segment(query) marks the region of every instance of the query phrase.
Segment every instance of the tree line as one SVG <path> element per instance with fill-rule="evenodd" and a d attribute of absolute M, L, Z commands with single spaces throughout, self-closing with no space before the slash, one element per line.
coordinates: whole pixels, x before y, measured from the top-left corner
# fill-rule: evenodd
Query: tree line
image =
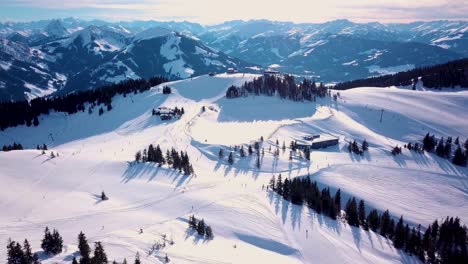
<path fill-rule="evenodd" d="M 406 86 L 413 85 L 413 89 L 415 89 L 416 82 L 420 77 L 425 87 L 432 88 L 445 88 L 459 86 L 464 88 L 468 87 L 468 59 L 461 59 L 442 64 L 434 65 L 435 66 L 422 67 L 407 71 L 398 73 L 350 81 L 337 84 L 333 89 L 344 90 L 359 87 L 366 87 L 371 86 L 375 87 Z"/>
<path fill-rule="evenodd" d="M 5 145 L 2 147 L 2 151 L 7 152 L 7 151 L 18 150 L 23 150 L 23 146 L 19 143 L 14 142 L 12 145 Z"/>
<path fill-rule="evenodd" d="M 109 112 L 112 108 L 112 99 L 115 95 L 120 94 L 124 96 L 131 93 L 139 93 L 148 90 L 152 87 L 168 81 L 168 79 L 161 77 L 154 77 L 148 80 L 143 79 L 127 80 L 114 84 L 91 90 L 87 90 L 60 96 L 56 96 L 48 98 L 44 97 L 36 98 L 30 101 L 14 101 L 0 102 L 0 131 L 10 127 L 14 127 L 19 125 L 38 126 L 39 122 L 38 118 L 41 114 L 48 115 L 51 111 L 62 112 L 73 114 L 80 111 L 84 112 L 87 106 L 90 114 L 95 106 L 104 105 Z M 99 115 L 103 114 L 104 110 L 101 106 L 99 110 Z"/>
<path fill-rule="evenodd" d="M 80 232 L 78 236 L 78 245 L 79 259 L 73 255 L 72 264 L 108 264 L 108 258 L 104 248 L 101 242 L 95 242 L 93 255 L 87 239 L 84 233 Z M 26 238 L 22 247 L 21 244 L 9 239 L 7 246 L 7 264 L 40 264 L 41 262 L 37 254 L 32 252 L 31 245 Z M 63 249 L 63 240 L 57 230 L 50 231 L 47 226 L 44 232 L 44 237 L 42 240 L 41 247 L 47 255 L 56 255 L 61 253 Z M 141 264 L 138 252 L 135 258 L 135 264 Z M 127 264 L 127 260 L 125 258 L 121 264 Z M 111 263 L 118 264 L 115 260 Z"/>
<path fill-rule="evenodd" d="M 272 96 L 277 95 L 283 99 L 289 99 L 295 101 L 315 101 L 317 97 L 324 97 L 329 95 L 328 89 L 321 82 L 318 86 L 315 82 L 304 78 L 300 83 L 296 83 L 294 76 L 285 74 L 281 77 L 273 76 L 263 76 L 255 78 L 252 81 L 246 82 L 239 87 L 233 86 L 229 87 L 226 93 L 226 97 L 229 98 L 245 97 L 249 94 Z"/>
<path fill-rule="evenodd" d="M 158 163 L 160 167 L 166 163 L 174 169 L 184 172 L 184 175 L 189 175 L 194 173 L 193 167 L 188 156 L 187 152 L 180 151 L 180 153 L 173 148 L 171 150 L 167 150 L 165 157 L 159 145 L 158 144 L 155 148 L 151 143 L 148 148 L 142 151 L 138 151 L 135 155 L 135 162 L 153 162 Z"/>
<path fill-rule="evenodd" d="M 435 135 L 430 135 L 428 132 L 422 140 L 422 150 L 429 152 L 435 152 L 439 156 L 443 158 L 450 159 L 452 155 L 452 137 L 447 137 L 446 141 L 442 136 L 438 141 L 435 137 Z M 463 146 L 460 142 L 458 136 L 453 143 L 456 147 L 454 154 L 453 153 L 452 163 L 459 166 L 467 166 L 468 156 L 468 139 L 464 142 Z M 407 145 L 410 146 L 411 142 Z"/>
<path fill-rule="evenodd" d="M 389 211 L 387 210 L 381 214 L 375 209 L 367 210 L 365 204 L 364 200 L 357 201 L 355 197 L 350 197 L 343 209 L 345 213 L 345 218 L 349 225 L 377 232 L 381 235 L 392 240 L 395 247 L 403 250 L 411 255 L 417 256 L 422 262 L 447 264 L 454 263 L 468 263 L 468 244 L 467 227 L 461 225 L 459 217 L 447 217 L 440 225 L 436 219 L 423 233 L 419 224 L 417 228 L 410 228 L 401 215 L 397 224 L 392 218 Z M 274 175 L 267 188 L 282 196 L 283 199 L 287 200 L 296 205 L 303 205 L 304 203 L 310 208 L 314 209 L 317 213 L 325 215 L 333 219 L 341 216 L 341 189 L 337 190 L 334 196 L 331 195 L 329 188 L 320 189 L 316 181 L 312 182 L 309 177 L 302 178 L 286 179 L 282 180 L 281 173 L 276 180 Z"/>
<path fill-rule="evenodd" d="M 204 237 L 209 240 L 210 240 L 214 238 L 213 232 L 211 226 L 207 225 L 204 221 L 204 219 L 199 220 L 194 215 L 190 216 L 189 215 L 188 226 L 189 224 L 189 229 L 195 230 L 199 236 Z"/>

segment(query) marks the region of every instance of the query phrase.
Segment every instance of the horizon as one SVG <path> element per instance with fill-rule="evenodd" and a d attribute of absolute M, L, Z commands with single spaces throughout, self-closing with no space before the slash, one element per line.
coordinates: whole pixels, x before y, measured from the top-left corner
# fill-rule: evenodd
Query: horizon
<path fill-rule="evenodd" d="M 49 21 L 58 20 L 63 21 L 69 19 L 73 19 L 78 21 L 87 22 L 91 22 L 95 21 L 107 23 L 112 24 L 127 23 L 144 22 L 156 22 L 179 23 L 188 23 L 197 24 L 203 26 L 212 26 L 224 24 L 238 21 L 246 23 L 251 22 L 257 22 L 266 21 L 276 23 L 290 23 L 296 25 L 305 25 L 322 24 L 334 22 L 339 21 L 348 21 L 355 24 L 368 24 L 377 23 L 385 25 L 396 24 L 428 23 L 431 22 L 468 22 L 468 20 L 458 19 L 443 19 L 421 20 L 417 20 L 405 22 L 382 22 L 375 20 L 376 21 L 361 22 L 346 18 L 340 18 L 318 22 L 298 22 L 283 20 L 275 20 L 266 18 L 244 19 L 237 19 L 221 21 L 216 23 L 202 23 L 186 19 L 176 20 L 166 20 L 150 19 L 142 20 L 144 19 L 128 20 L 110 20 L 97 18 L 89 19 L 71 16 L 68 17 L 52 17 L 43 19 L 21 20 L 3 20 L 2 21 L 0 17 L 0 23 L 31 23 L 45 21 Z"/>
<path fill-rule="evenodd" d="M 468 6 L 464 4 L 462 0 L 422 0 L 415 3 L 408 3 L 404 0 L 391 1 L 385 0 L 374 1 L 362 0 L 352 0 L 342 3 L 338 0 L 327 1 L 327 4 L 310 2 L 305 0 L 291 0 L 284 6 L 265 0 L 250 2 L 246 0 L 239 0 L 230 5 L 231 1 L 223 0 L 219 1 L 203 0 L 196 1 L 178 0 L 169 1 L 165 0 L 144 0 L 136 2 L 128 0 L 111 0 L 95 1 L 85 0 L 78 3 L 68 0 L 3 0 L 2 7 L 0 11 L 0 22 L 28 22 L 51 19 L 72 17 L 84 20 L 100 20 L 112 23 L 118 22 L 145 21 L 184 21 L 206 25 L 213 25 L 236 20 L 265 20 L 283 22 L 292 22 L 297 24 L 312 23 L 322 23 L 342 19 L 346 19 L 356 23 L 367 23 L 376 22 L 384 24 L 421 22 L 445 20 L 450 21 L 468 21 Z"/>

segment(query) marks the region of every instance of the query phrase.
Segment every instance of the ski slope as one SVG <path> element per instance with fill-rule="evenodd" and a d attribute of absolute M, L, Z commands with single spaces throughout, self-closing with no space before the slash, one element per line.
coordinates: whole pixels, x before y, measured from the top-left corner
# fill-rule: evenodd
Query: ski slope
<path fill-rule="evenodd" d="M 221 74 L 213 77 L 203 76 L 161 85 L 141 94 L 114 98 L 112 111 L 99 116 L 97 112 L 68 115 L 57 113 L 40 117 L 39 127 L 16 127 L 0 132 L 0 145 L 19 142 L 30 150 L 0 152 L 0 212 L 0 259 L 6 259 L 6 243 L 9 237 L 20 242 L 27 237 L 36 252 L 40 251 L 40 244 L 45 226 L 58 229 L 64 239 L 64 253 L 53 257 L 41 255 L 44 263 L 71 263 L 73 256 L 77 256 L 77 235 L 82 230 L 91 242 L 101 240 L 110 260 L 132 260 L 138 251 L 144 263 L 161 263 L 166 253 L 173 263 L 419 263 L 417 259 L 393 248 L 392 242 L 374 233 L 351 227 L 342 220 L 334 221 L 307 208 L 294 205 L 263 189 L 273 174 L 294 177 L 310 175 L 312 179 L 334 190 L 341 188 L 345 199 L 350 196 L 366 200 L 367 206 L 381 210 L 389 209 L 395 218 L 402 214 L 411 222 L 426 225 L 436 219 L 450 215 L 468 219 L 468 171 L 432 154 L 418 154 L 405 150 L 396 158 L 389 154 L 392 146 L 418 140 L 428 132 L 444 136 L 459 136 L 464 140 L 468 130 L 467 115 L 468 91 L 446 92 L 415 91 L 393 88 L 361 88 L 343 91 L 339 100 L 320 99 L 315 103 L 294 102 L 261 96 L 227 100 L 223 97 L 228 86 L 240 84 L 256 76 L 248 74 Z M 186 176 L 164 166 L 132 163 L 135 153 L 151 144 L 159 144 L 164 151 L 171 147 L 188 152 L 196 175 Z M 279 157 L 272 156 L 276 141 L 289 143 L 293 138 L 318 133 L 340 137 L 340 145 L 311 152 L 311 161 L 296 158 L 289 162 L 289 150 L 281 151 Z M 218 158 L 218 149 L 223 148 L 227 156 L 233 145 L 250 144 L 264 136 L 264 153 L 259 170 L 255 167 L 256 157 L 252 156 L 241 159 L 237 152 L 233 166 Z M 193 214 L 213 227 L 215 239 L 208 242 L 187 229 L 188 217 Z M 185 113 L 180 120 L 162 121 L 151 115 L 152 107 L 184 107 Z M 347 141 L 365 139 L 370 143 L 370 150 L 362 157 L 349 154 L 346 149 Z M 176 242 L 155 254 L 147 254 L 155 241 L 161 241 L 163 233 Z M 34 149 L 36 145 L 45 143 L 50 147 L 46 156 Z M 162 95 L 162 85 L 168 85 L 174 90 L 171 95 Z M 104 190 L 110 199 L 102 202 L 98 196 Z M 55 158 L 48 157 L 51 151 L 60 155 Z M 384 109 L 383 122 L 379 122 L 381 109 Z"/>

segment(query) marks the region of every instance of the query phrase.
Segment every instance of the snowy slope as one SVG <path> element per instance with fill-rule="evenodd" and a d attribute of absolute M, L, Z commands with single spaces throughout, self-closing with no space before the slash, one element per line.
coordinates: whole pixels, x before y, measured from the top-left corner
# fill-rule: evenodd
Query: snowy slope
<path fill-rule="evenodd" d="M 453 115 L 453 109 L 465 114 L 468 103 L 468 92 L 437 92 L 415 91 L 393 88 L 364 88 L 342 91 L 338 102 L 323 98 L 316 103 L 299 103 L 260 96 L 227 100 L 223 96 L 228 86 L 240 84 L 256 76 L 248 74 L 220 75 L 214 77 L 202 76 L 166 84 L 173 88 L 174 94 L 162 95 L 160 85 L 142 94 L 114 98 L 112 111 L 99 116 L 97 112 L 68 115 L 57 113 L 40 117 L 40 126 L 10 128 L 0 133 L 0 145 L 19 142 L 29 148 L 45 143 L 61 156 L 52 159 L 36 150 L 0 152 L 0 179 L 2 183 L 0 199 L 0 259 L 6 259 L 5 244 L 9 237 L 18 240 L 29 239 L 38 252 L 44 226 L 57 228 L 64 237 L 65 252 L 42 263 L 69 263 L 77 248 L 76 235 L 82 230 L 91 241 L 102 241 L 111 260 L 132 260 L 137 251 L 146 263 L 159 263 L 166 253 L 174 263 L 419 263 L 416 259 L 394 249 L 391 242 L 374 233 L 351 227 L 341 221 L 333 221 L 308 209 L 293 205 L 261 189 L 275 173 L 290 177 L 311 175 L 312 179 L 333 189 L 341 188 L 345 196 L 352 195 L 366 200 L 369 205 L 380 210 L 389 209 L 397 218 L 401 213 L 412 222 L 424 224 L 447 215 L 459 215 L 465 222 L 468 218 L 467 201 L 468 185 L 467 170 L 430 154 L 417 154 L 406 152 L 395 158 L 388 153 L 392 146 L 418 139 L 428 132 L 453 136 L 464 136 L 468 128 L 463 115 Z M 315 133 L 328 133 L 340 137 L 340 145 L 312 153 L 310 162 L 296 158 L 291 163 L 288 159 L 289 149 L 276 158 L 267 149 L 278 139 L 287 143 L 294 137 Z M 159 168 L 152 164 L 132 164 L 135 152 L 151 144 L 160 144 L 163 150 L 171 147 L 188 152 L 195 169 L 195 175 L 187 177 L 164 166 Z M 255 157 L 240 158 L 236 153 L 233 167 L 218 159 L 219 147 L 228 150 L 234 144 L 248 144 L 261 137 L 265 137 L 261 169 L 255 169 Z M 187 230 L 187 218 L 192 214 L 204 219 L 214 230 L 215 240 L 205 241 Z M 186 114 L 176 121 L 162 121 L 151 115 L 151 109 L 159 106 L 184 107 Z M 346 150 L 345 140 L 369 140 L 371 150 L 363 157 L 352 156 Z M 175 244 L 167 247 L 155 257 L 146 255 L 154 241 L 161 240 L 162 233 L 174 239 Z M 102 202 L 96 197 L 103 189 L 110 199 Z M 378 122 L 381 107 L 385 109 L 383 123 Z M 201 112 L 201 106 L 206 106 L 206 112 Z"/>

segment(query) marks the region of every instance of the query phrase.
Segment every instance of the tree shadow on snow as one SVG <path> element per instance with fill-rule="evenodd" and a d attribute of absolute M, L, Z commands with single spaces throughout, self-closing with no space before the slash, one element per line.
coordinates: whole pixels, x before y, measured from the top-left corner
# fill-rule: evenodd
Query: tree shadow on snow
<path fill-rule="evenodd" d="M 168 168 L 164 166 L 160 166 L 156 163 L 145 162 L 139 163 L 132 162 L 128 162 L 126 171 L 122 175 L 121 183 L 127 183 L 133 180 L 142 178 L 148 175 L 148 182 L 155 181 L 158 175 L 164 174 L 166 176 L 170 179 L 172 179 L 172 183 L 176 185 L 176 188 L 188 183 L 192 179 L 193 175 L 186 175 L 172 168 Z"/>

